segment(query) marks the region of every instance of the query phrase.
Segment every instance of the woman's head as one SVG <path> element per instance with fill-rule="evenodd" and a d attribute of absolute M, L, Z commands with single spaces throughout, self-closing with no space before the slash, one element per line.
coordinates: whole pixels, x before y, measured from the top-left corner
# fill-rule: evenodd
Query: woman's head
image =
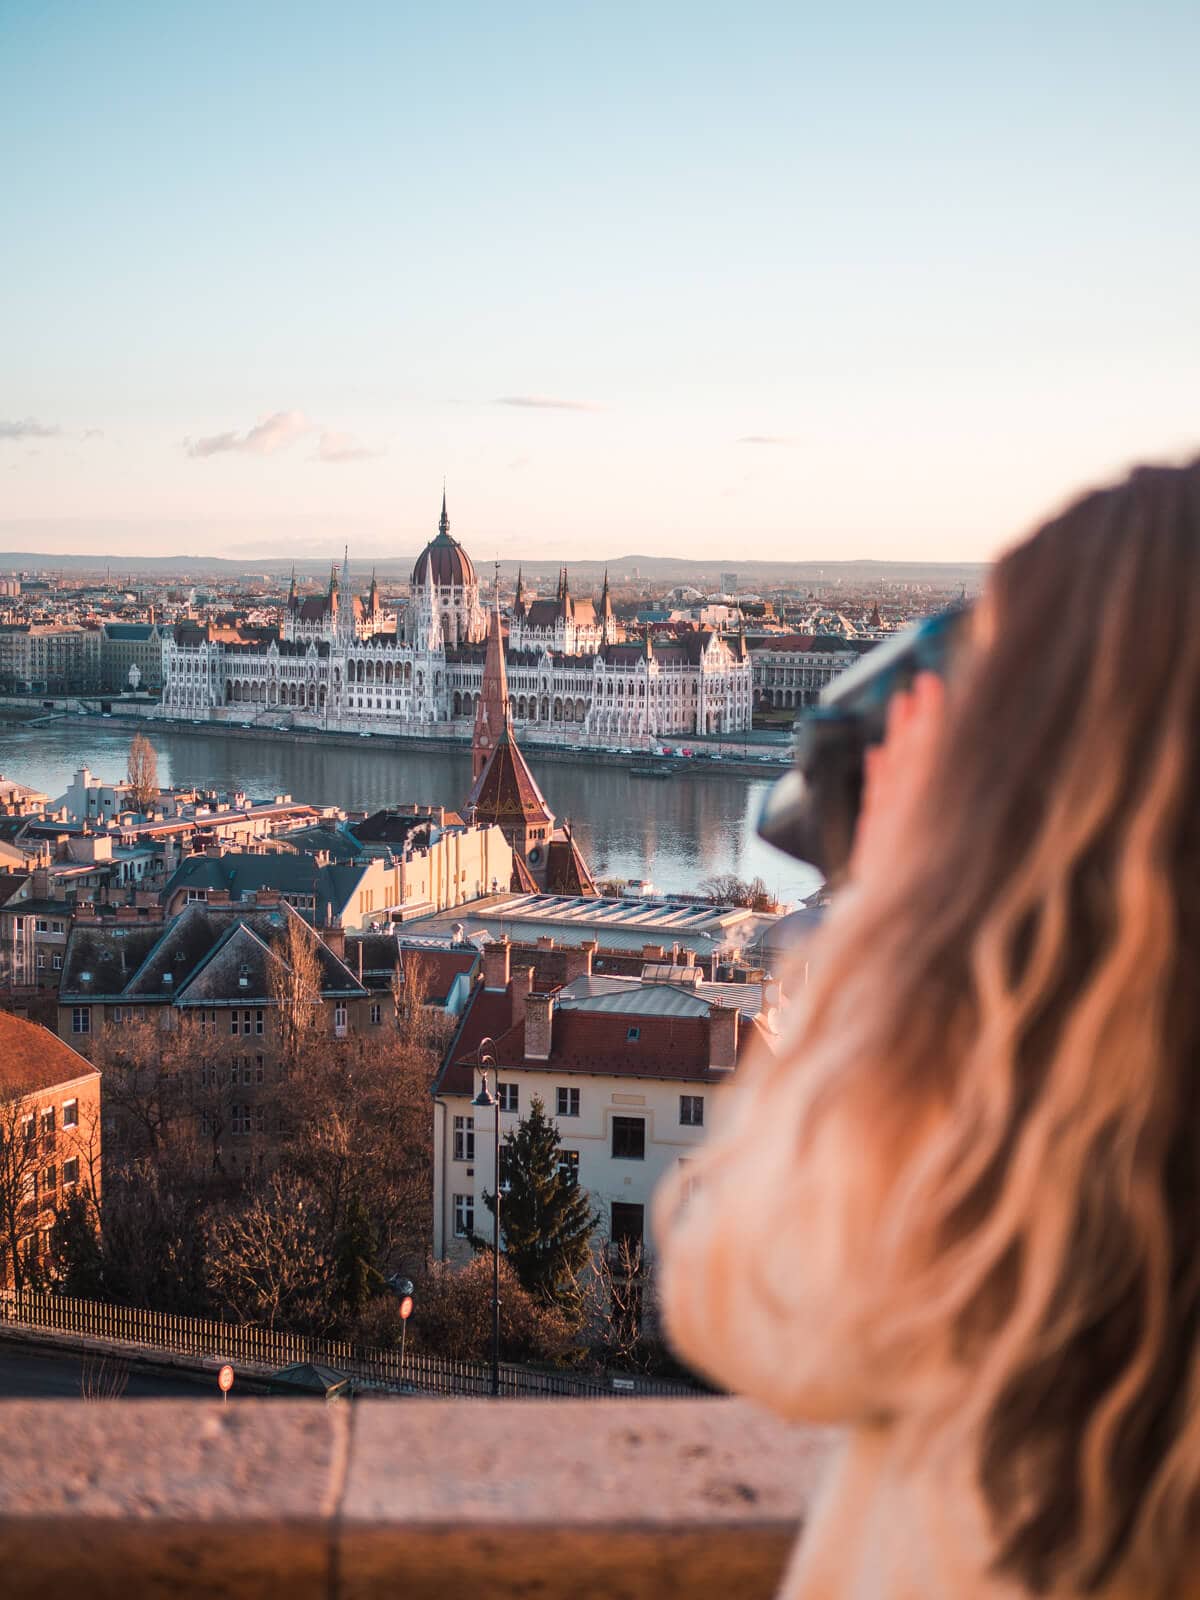
<path fill-rule="evenodd" d="M 749 1140 L 792 1141 L 798 1167 L 821 1119 L 836 1109 L 861 1119 L 864 1155 L 886 1192 L 866 1281 L 847 1286 L 876 1345 L 944 1351 L 913 1426 L 967 1417 L 1002 1568 L 1035 1588 L 1059 1581 L 1093 1586 L 1138 1555 L 1182 1551 L 1200 1477 L 1200 746 L 1200 463 L 1184 469 L 1141 469 L 1117 487 L 1087 495 L 1006 555 L 992 572 L 973 641 L 950 684 L 942 734 L 907 847 L 886 877 L 853 885 L 809 956 L 813 975 L 794 1039 L 753 1092 L 771 1108 L 712 1149 L 714 1174 Z M 787 1317 L 785 1286 L 761 1314 Z"/>

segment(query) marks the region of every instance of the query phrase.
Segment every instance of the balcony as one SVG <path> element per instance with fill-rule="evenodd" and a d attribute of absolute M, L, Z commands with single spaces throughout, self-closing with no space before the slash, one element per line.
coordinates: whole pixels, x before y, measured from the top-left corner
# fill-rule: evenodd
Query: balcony
<path fill-rule="evenodd" d="M 215 1398 L 177 1401 L 9 1401 L 0 1403 L 0 1539 L 5 1550 L 5 1596 L 86 1593 L 95 1600 L 129 1595 L 343 1597 L 539 1596 L 539 1600 L 686 1595 L 692 1600 L 769 1600 L 829 1454 L 829 1436 L 786 1426 L 735 1400 L 494 1401 L 364 1400 L 349 1402 L 237 1399 L 225 1406 Z"/>

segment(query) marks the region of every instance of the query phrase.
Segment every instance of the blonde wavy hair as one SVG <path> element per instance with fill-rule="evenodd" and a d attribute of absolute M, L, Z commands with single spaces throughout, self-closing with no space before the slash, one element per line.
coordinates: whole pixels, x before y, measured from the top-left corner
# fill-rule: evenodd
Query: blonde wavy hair
<path fill-rule="evenodd" d="M 852 1189 L 874 1192 L 866 1238 L 834 1268 L 843 1325 L 855 1328 L 865 1370 L 909 1372 L 911 1383 L 870 1403 L 905 1414 L 914 1436 L 966 1443 L 994 1535 L 995 1569 L 1036 1592 L 1060 1586 L 1086 1592 L 1133 1574 L 1142 1593 L 1167 1593 L 1194 1555 L 1200 1438 L 1200 462 L 1185 468 L 1140 468 L 1123 484 L 1085 496 L 1005 556 L 990 575 L 987 634 L 958 665 L 912 843 L 886 884 L 847 890 L 806 954 L 811 974 L 785 1047 L 739 1094 L 732 1123 L 688 1169 L 688 1180 L 721 1200 L 696 1222 L 708 1235 L 672 1279 L 670 1235 L 688 1209 L 679 1183 L 661 1201 L 669 1321 L 720 1378 L 781 1352 L 800 1292 L 796 1250 L 838 1252 L 845 1242 L 796 1238 L 787 1225 L 823 1131 L 833 1126 Z M 789 1361 L 758 1386 L 786 1412 Z M 737 1313 L 713 1310 L 715 1284 Z"/>

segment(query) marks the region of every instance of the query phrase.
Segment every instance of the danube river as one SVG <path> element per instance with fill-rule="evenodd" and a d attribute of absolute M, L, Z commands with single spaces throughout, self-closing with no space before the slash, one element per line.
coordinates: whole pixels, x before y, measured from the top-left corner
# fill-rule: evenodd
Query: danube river
<path fill-rule="evenodd" d="M 569 820 L 596 877 L 649 878 L 661 891 L 688 892 L 712 874 L 733 873 L 745 879 L 759 876 L 785 901 L 793 903 L 819 886 L 819 875 L 764 844 L 755 834 L 755 818 L 771 779 L 723 773 L 718 767 L 661 781 L 630 777 L 627 760 L 538 763 L 534 749 L 529 756 L 546 798 L 560 820 Z M 254 799 L 288 793 L 297 801 L 371 811 L 395 803 L 462 804 L 470 785 L 470 758 L 466 750 L 412 750 L 299 743 L 149 727 L 147 731 L 158 752 L 159 782 L 243 790 Z M 123 776 L 131 730 L 107 722 L 0 728 L 0 774 L 32 785 L 56 799 L 64 793 L 74 772 L 84 764 L 110 782 Z"/>

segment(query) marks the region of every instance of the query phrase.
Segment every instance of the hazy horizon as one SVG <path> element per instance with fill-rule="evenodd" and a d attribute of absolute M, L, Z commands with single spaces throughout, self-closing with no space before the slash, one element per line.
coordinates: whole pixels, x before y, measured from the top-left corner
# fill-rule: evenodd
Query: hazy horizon
<path fill-rule="evenodd" d="M 1200 115 L 1193 84 L 1200 11 L 1180 4 L 1006 8 L 749 6 L 466 4 L 440 9 L 353 0 L 333 13 L 310 2 L 151 7 L 125 0 L 87 9 L 49 0 L 0 8 L 0 128 L 10 155 L 1 288 L 8 308 L 0 373 L 0 545 L 63 554 L 102 546 L 118 555 L 336 556 L 347 541 L 360 562 L 416 551 L 434 531 L 445 477 L 453 530 L 475 558 L 599 559 L 615 550 L 714 559 L 984 561 L 1075 492 L 1142 459 L 1177 459 L 1200 450 L 1195 398 L 1200 232 L 1190 200 Z"/>

